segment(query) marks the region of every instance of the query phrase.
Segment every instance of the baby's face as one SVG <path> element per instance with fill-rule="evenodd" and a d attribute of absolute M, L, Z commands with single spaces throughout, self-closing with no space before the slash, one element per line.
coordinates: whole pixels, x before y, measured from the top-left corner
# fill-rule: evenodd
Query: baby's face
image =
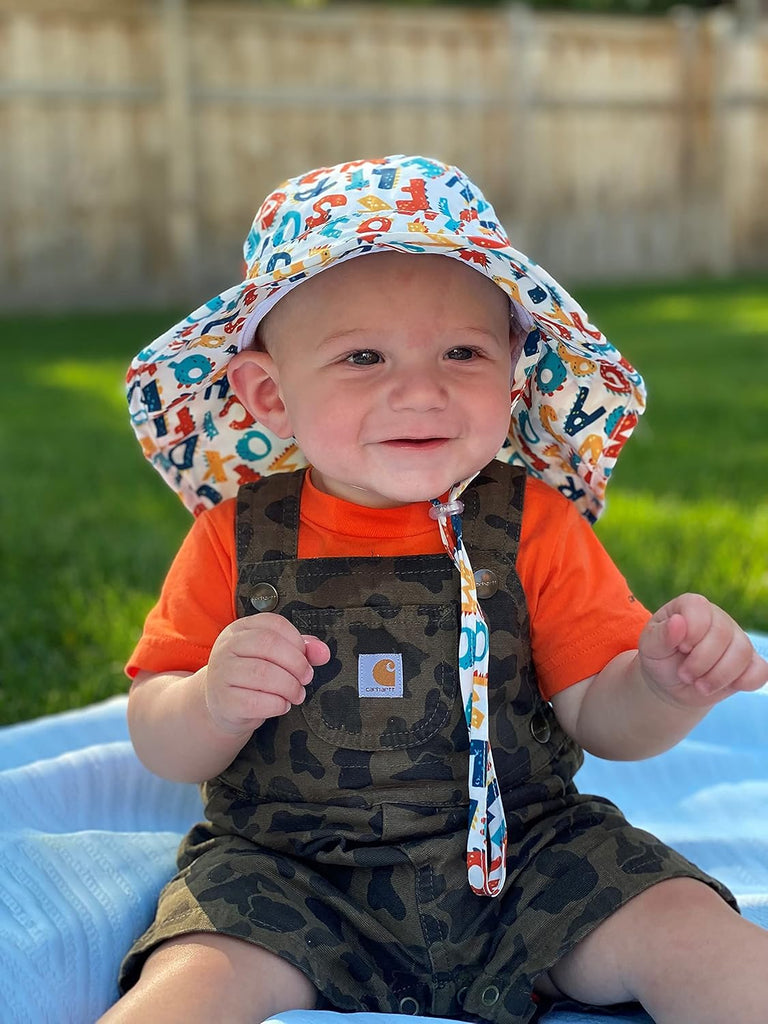
<path fill-rule="evenodd" d="M 325 492 L 368 507 L 384 507 L 439 497 L 454 483 L 477 472 L 494 457 L 506 437 L 510 416 L 510 383 L 512 371 L 509 299 L 488 277 L 446 256 L 381 253 L 352 259 L 301 284 L 280 301 L 263 323 L 261 335 L 275 368 L 292 433 L 313 468 L 313 483 Z"/>

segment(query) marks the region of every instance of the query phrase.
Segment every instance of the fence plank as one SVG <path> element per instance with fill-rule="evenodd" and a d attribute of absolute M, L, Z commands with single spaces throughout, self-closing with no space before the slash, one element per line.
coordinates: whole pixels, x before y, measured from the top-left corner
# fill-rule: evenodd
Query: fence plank
<path fill-rule="evenodd" d="M 535 13 L 522 7 L 426 9 L 349 6 L 304 11 L 204 0 L 24 0 L 0 0 L 0 124 L 5 146 L 0 165 L 0 304 L 17 307 L 39 302 L 42 288 L 49 305 L 197 301 L 237 279 L 241 244 L 258 201 L 286 176 L 319 164 L 387 152 L 421 152 L 461 164 L 488 193 L 517 244 L 566 280 L 768 269 L 768 24 L 744 32 L 726 11 L 646 19 Z"/>
<path fill-rule="evenodd" d="M 188 275 L 193 267 L 198 246 L 196 214 L 196 188 L 193 133 L 192 88 L 189 54 L 189 34 L 186 3 L 182 0 L 161 0 L 164 98 L 164 125 L 166 133 L 166 155 L 167 161 L 169 258 L 172 276 Z"/>

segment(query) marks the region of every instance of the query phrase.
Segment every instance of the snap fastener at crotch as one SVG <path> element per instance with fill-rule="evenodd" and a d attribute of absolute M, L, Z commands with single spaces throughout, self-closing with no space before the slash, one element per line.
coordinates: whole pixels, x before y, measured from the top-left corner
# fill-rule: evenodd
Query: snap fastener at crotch
<path fill-rule="evenodd" d="M 411 996 L 406 996 L 399 1001 L 399 1010 L 402 1014 L 409 1015 L 415 1015 L 419 1013 L 420 1009 L 418 1001 Z"/>
<path fill-rule="evenodd" d="M 486 987 L 481 994 L 481 1002 L 486 1006 L 493 1006 L 499 999 L 501 994 L 499 989 L 496 985 L 491 985 Z"/>
<path fill-rule="evenodd" d="M 269 612 L 274 610 L 277 606 L 279 602 L 279 595 L 276 589 L 272 584 L 266 582 L 262 582 L 255 585 L 250 596 L 250 602 L 255 611 L 260 612 Z"/>

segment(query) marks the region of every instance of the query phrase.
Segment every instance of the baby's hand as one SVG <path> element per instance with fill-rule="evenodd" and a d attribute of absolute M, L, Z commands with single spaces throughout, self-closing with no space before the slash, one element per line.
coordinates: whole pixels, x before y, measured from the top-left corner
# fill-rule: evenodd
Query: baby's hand
<path fill-rule="evenodd" d="M 238 619 L 222 630 L 211 651 L 205 679 L 205 698 L 209 713 L 215 724 L 223 731 L 238 734 L 255 730 L 268 718 L 282 715 L 305 699 L 305 686 L 313 679 L 313 665 L 325 664 L 331 657 L 327 644 L 315 637 L 304 636 L 285 618 L 276 614 L 262 613 L 257 615 Z"/>
<path fill-rule="evenodd" d="M 768 681 L 768 663 L 758 655 L 746 634 L 724 611 L 701 595 L 684 594 L 669 602 L 656 612 L 641 634 L 638 647 L 643 672 L 650 685 L 661 695 L 679 706 L 705 708 L 738 691 L 755 691 Z"/>

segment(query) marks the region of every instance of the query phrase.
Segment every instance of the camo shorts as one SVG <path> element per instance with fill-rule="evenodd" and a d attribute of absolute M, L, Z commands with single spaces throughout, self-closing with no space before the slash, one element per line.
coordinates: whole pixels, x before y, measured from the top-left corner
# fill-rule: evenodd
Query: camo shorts
<path fill-rule="evenodd" d="M 209 825 L 197 826 L 183 846 L 180 874 L 163 890 L 155 923 L 132 951 L 124 966 L 122 988 L 135 982 L 145 956 L 164 939 L 194 932 L 216 932 L 251 941 L 296 965 L 313 982 L 322 998 L 320 1005 L 340 1010 L 412 1013 L 453 1018 L 511 1022 L 532 1020 L 542 1008 L 532 997 L 535 979 L 630 898 L 665 878 L 693 876 L 713 886 L 732 902 L 726 890 L 649 834 L 633 829 L 608 801 L 577 795 L 572 789 L 528 809 L 514 820 L 518 830 L 508 858 L 509 873 L 503 893 L 495 899 L 473 895 L 466 882 L 466 807 L 447 812 L 430 806 L 379 807 L 363 842 L 353 836 L 344 857 L 342 837 L 336 844 L 336 856 L 323 860 L 321 844 L 311 849 L 322 809 L 275 812 L 276 827 L 283 828 L 290 817 L 293 843 L 298 848 L 302 824 L 305 850 L 314 860 L 276 849 L 262 849 L 241 835 L 221 834 Z M 417 830 L 427 837 L 388 843 L 386 832 Z"/>

